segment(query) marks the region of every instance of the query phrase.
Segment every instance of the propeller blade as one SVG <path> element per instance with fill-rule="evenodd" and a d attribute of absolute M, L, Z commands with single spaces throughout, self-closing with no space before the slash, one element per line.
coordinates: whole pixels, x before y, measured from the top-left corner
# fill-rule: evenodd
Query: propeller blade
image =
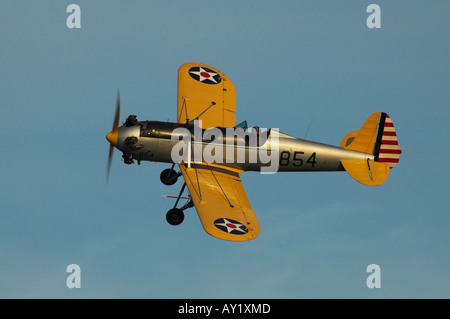
<path fill-rule="evenodd" d="M 116 107 L 113 125 L 112 127 L 112 131 L 106 135 L 106 138 L 110 143 L 109 153 L 108 158 L 106 176 L 106 182 L 108 182 L 109 178 L 112 161 L 114 149 L 114 146 L 117 145 L 118 134 L 118 130 L 120 115 L 120 92 L 118 92 L 117 96 Z"/>
<path fill-rule="evenodd" d="M 117 97 L 116 105 L 115 116 L 113 125 L 112 130 L 112 132 L 116 132 L 118 129 L 119 120 L 120 114 L 120 92 L 118 92 Z"/>
<path fill-rule="evenodd" d="M 113 155 L 114 147 L 111 143 L 110 146 L 108 160 L 106 176 L 106 181 L 108 184 L 110 173 L 111 166 Z"/>

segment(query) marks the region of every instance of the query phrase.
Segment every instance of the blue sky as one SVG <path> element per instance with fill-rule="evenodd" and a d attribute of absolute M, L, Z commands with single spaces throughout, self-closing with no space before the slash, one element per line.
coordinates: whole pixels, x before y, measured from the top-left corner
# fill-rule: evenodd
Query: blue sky
<path fill-rule="evenodd" d="M 448 168 L 450 56 L 448 1 L 378 1 L 159 1 L 73 1 L 81 7 L 81 30 L 66 27 L 68 1 L 5 1 L 0 12 L 0 60 L 2 152 L 0 170 L 0 298 L 449 298 L 450 284 Z M 159 183 L 159 173 L 169 165 L 155 163 L 127 166 L 122 163 L 119 152 L 115 153 L 109 185 L 105 185 L 105 172 L 109 145 L 104 136 L 111 128 L 117 89 L 121 90 L 122 122 L 128 114 L 136 114 L 140 120 L 175 120 L 178 66 L 188 61 L 204 62 L 220 69 L 233 81 L 237 92 L 237 121 L 246 120 L 252 125 L 277 128 L 289 134 L 337 146 L 345 134 L 360 127 L 373 111 L 386 111 L 394 122 L 403 154 L 387 182 L 376 189 L 359 184 L 345 173 L 283 173 L 268 175 L 247 172 L 240 176 L 263 230 L 256 240 L 240 243 L 222 241 L 205 234 L 194 209 L 189 210 L 182 226 L 168 226 L 164 215 L 174 202 L 161 196 L 177 194 L 181 184 L 171 188 Z M 381 6 L 381 29 L 368 29 L 366 8 L 371 2 Z M 81 267 L 81 288 L 67 289 L 67 265 L 75 263 Z M 381 269 L 381 288 L 368 289 L 366 266 L 377 263 Z"/>

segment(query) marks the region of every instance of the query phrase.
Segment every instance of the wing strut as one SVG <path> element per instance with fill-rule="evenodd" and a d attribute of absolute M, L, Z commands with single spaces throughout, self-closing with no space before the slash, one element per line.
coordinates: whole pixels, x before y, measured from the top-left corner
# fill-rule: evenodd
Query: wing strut
<path fill-rule="evenodd" d="M 204 114 L 207 111 L 213 106 L 217 104 L 213 101 L 212 101 L 210 106 L 209 106 L 204 110 L 197 116 L 195 117 L 193 121 L 198 120 L 200 116 Z"/>
<path fill-rule="evenodd" d="M 196 176 L 198 191 L 198 195 L 200 199 L 200 201 L 202 200 L 202 196 L 200 186 L 196 165 L 194 165 L 194 168 Z M 194 153 L 194 146 L 191 140 L 190 142 L 190 146 L 189 148 L 190 154 L 188 154 L 188 166 L 190 169 L 191 165 L 191 153 Z"/>
<path fill-rule="evenodd" d="M 207 165 L 206 166 L 211 173 L 225 198 L 231 208 L 235 208 L 234 207 L 223 189 L 219 181 L 214 173 L 213 169 L 211 169 L 211 168 L 207 162 L 203 162 L 202 164 L 203 166 L 203 163 Z M 197 182 L 198 191 L 197 193 L 199 196 L 200 200 L 202 200 L 202 197 L 200 188 L 200 184 L 198 176 L 197 165 L 193 165 L 193 167 L 195 171 Z"/>
<path fill-rule="evenodd" d="M 188 115 L 187 107 L 186 98 L 183 99 L 183 104 L 182 108 L 186 109 L 185 110 L 186 123 L 188 123 L 189 122 Z"/>
<path fill-rule="evenodd" d="M 185 110 L 186 122 L 187 123 L 197 120 L 198 120 L 200 116 L 201 116 L 206 112 L 213 106 L 216 105 L 216 102 L 212 101 L 210 105 L 198 115 L 192 120 L 189 120 L 188 116 L 188 112 L 187 107 L 186 98 L 183 99 L 182 110 L 184 109 Z"/>
<path fill-rule="evenodd" d="M 235 207 L 231 204 L 231 203 L 228 197 L 224 191 L 218 180 L 213 171 L 209 166 L 210 165 L 206 162 L 205 162 L 212 175 L 216 181 L 218 185 L 226 199 L 229 204 L 230 207 L 233 208 Z"/>

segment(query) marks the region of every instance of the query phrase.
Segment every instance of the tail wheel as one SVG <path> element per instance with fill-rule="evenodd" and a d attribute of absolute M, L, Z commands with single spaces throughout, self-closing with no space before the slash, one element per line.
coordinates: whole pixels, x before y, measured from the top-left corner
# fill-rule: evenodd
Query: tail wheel
<path fill-rule="evenodd" d="M 178 225 L 182 223 L 184 219 L 184 214 L 182 210 L 177 208 L 173 208 L 168 211 L 166 215 L 166 219 L 169 224 L 174 226 Z"/>

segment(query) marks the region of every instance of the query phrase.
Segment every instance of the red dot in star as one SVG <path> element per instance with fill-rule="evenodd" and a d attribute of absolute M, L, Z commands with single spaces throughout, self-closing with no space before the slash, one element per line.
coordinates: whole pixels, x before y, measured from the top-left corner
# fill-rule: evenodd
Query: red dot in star
<path fill-rule="evenodd" d="M 235 229 L 233 228 L 237 228 L 237 226 L 233 224 L 229 223 L 225 225 L 227 226 L 227 227 Z"/>
<path fill-rule="evenodd" d="M 201 72 L 200 75 L 205 78 L 209 78 L 210 76 L 210 74 L 206 72 Z"/>

